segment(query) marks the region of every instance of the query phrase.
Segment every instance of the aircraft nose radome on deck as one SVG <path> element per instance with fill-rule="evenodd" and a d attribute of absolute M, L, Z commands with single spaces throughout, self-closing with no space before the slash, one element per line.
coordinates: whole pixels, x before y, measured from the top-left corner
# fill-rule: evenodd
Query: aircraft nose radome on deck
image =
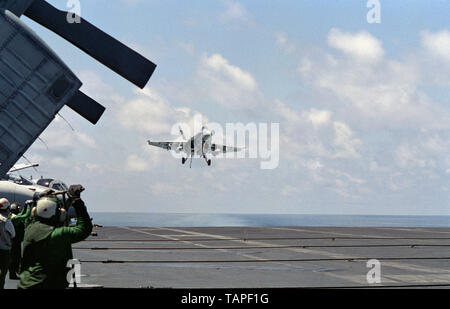
<path fill-rule="evenodd" d="M 446 228 L 328 227 L 213 227 L 191 228 L 129 227 L 96 227 L 97 235 L 73 246 L 74 257 L 81 261 L 81 284 L 115 288 L 134 288 L 151 286 L 157 288 L 269 288 L 316 287 L 320 288 L 337 287 L 450 287 L 450 229 Z M 367 267 L 367 262 L 372 259 L 379 260 L 381 283 L 368 283 L 367 274 L 371 269 Z M 8 281 L 6 287 L 14 288 L 16 281 Z"/>

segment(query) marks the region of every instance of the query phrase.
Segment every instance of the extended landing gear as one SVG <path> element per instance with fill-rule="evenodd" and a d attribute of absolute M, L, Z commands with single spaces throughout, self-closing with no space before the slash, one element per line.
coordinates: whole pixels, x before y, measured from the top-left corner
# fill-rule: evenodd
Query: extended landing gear
<path fill-rule="evenodd" d="M 208 166 L 211 166 L 212 161 L 210 160 L 212 159 L 206 159 L 208 158 L 204 155 L 203 157 L 205 160 Z M 186 158 L 182 158 L 182 161 L 181 161 L 183 165 L 185 164 L 188 159 Z M 192 162 L 192 158 L 191 156 L 190 166 L 191 168 Z"/>
<path fill-rule="evenodd" d="M 203 157 L 205 160 L 208 166 L 211 166 L 211 159 L 207 159 L 206 155 L 204 153 Z"/>
<path fill-rule="evenodd" d="M 188 159 L 186 158 L 182 158 L 182 164 L 184 165 Z M 190 163 L 190 169 L 192 165 L 192 156 L 189 158 L 191 158 Z"/>

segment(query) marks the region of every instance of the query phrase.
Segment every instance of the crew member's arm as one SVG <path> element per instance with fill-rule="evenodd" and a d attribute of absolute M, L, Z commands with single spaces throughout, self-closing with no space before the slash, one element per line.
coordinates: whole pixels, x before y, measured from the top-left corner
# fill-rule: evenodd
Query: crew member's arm
<path fill-rule="evenodd" d="M 72 206 L 74 207 L 77 215 L 77 222 L 76 226 L 72 227 L 61 227 L 56 229 L 52 234 L 52 238 L 62 238 L 66 241 L 72 243 L 80 242 L 89 236 L 92 231 L 93 226 L 88 213 L 86 207 L 84 203 L 81 199 L 75 199 L 75 200 Z"/>
<path fill-rule="evenodd" d="M 27 204 L 26 203 L 24 207 L 21 212 L 21 213 L 11 219 L 12 223 L 15 224 L 19 224 L 24 223 L 26 219 L 30 217 L 31 213 L 31 207 Z"/>

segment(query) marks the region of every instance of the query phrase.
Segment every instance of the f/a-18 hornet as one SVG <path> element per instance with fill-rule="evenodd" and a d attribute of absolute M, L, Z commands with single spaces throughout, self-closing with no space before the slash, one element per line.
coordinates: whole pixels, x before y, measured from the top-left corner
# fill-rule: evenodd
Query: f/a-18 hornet
<path fill-rule="evenodd" d="M 182 165 L 190 158 L 190 168 L 192 165 L 192 158 L 197 156 L 204 158 L 209 167 L 211 164 L 211 159 L 208 159 L 207 155 L 210 154 L 214 156 L 229 152 L 237 152 L 246 148 L 234 147 L 216 144 L 211 141 L 215 131 L 209 130 L 203 126 L 201 131 L 188 139 L 184 135 L 183 130 L 179 127 L 180 134 L 185 141 L 165 142 L 156 142 L 148 140 L 149 145 L 162 148 L 167 150 L 171 150 L 177 153 L 183 152 L 187 155 L 182 157 Z"/>

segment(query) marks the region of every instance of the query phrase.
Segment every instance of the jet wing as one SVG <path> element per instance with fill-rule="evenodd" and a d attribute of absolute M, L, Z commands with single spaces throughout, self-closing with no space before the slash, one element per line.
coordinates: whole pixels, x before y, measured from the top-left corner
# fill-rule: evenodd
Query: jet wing
<path fill-rule="evenodd" d="M 223 153 L 233 152 L 237 152 L 245 149 L 246 148 L 238 147 L 234 147 L 223 145 L 216 144 L 212 144 L 211 147 L 211 151 L 213 155 L 217 155 Z"/>
<path fill-rule="evenodd" d="M 148 143 L 149 145 L 161 148 L 168 150 L 181 150 L 183 146 L 183 143 L 181 142 L 155 142 L 148 140 Z"/>

